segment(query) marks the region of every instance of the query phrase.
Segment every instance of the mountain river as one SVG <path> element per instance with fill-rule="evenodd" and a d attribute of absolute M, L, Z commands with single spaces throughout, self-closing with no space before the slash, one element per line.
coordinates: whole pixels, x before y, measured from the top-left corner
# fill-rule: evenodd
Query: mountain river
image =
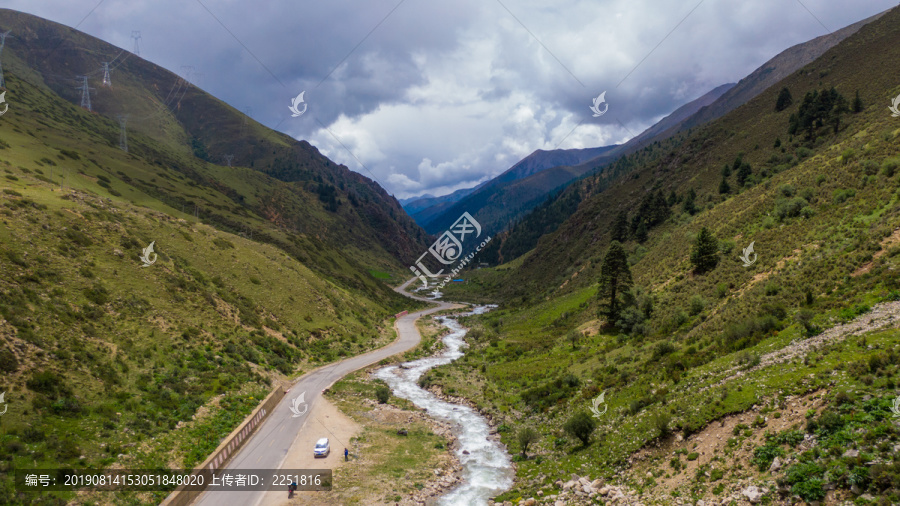
<path fill-rule="evenodd" d="M 445 402 L 418 386 L 417 381 L 427 371 L 437 366 L 448 364 L 464 355 L 461 349 L 465 346 L 464 337 L 468 331 L 452 317 L 436 317 L 439 322 L 452 331 L 443 338 L 445 349 L 440 355 L 404 363 L 402 369 L 398 366 L 388 366 L 376 371 L 374 376 L 385 381 L 396 396 L 410 400 L 418 407 L 426 409 L 428 414 L 434 418 L 451 423 L 459 444 L 456 452 L 463 469 L 462 481 L 440 498 L 437 503 L 442 506 L 455 506 L 486 505 L 489 499 L 510 488 L 513 482 L 513 473 L 510 458 L 501 444 L 488 438 L 491 429 L 485 419 L 469 407 Z M 492 306 L 476 306 L 472 312 L 463 315 L 481 314 L 490 310 Z"/>

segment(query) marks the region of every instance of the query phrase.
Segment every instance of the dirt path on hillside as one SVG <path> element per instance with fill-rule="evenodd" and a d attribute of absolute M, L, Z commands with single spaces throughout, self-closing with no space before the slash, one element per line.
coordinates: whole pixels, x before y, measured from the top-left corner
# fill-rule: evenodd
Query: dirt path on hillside
<path fill-rule="evenodd" d="M 879 303 L 873 307 L 871 311 L 858 317 L 853 321 L 830 328 L 817 335 L 810 338 L 797 340 L 782 348 L 761 356 L 759 364 L 751 368 L 742 370 L 738 366 L 725 371 L 726 377 L 714 384 L 699 390 L 703 391 L 720 386 L 728 382 L 760 369 L 781 363 L 785 363 L 822 347 L 845 339 L 850 336 L 855 336 L 874 331 L 900 327 L 900 301 Z"/>

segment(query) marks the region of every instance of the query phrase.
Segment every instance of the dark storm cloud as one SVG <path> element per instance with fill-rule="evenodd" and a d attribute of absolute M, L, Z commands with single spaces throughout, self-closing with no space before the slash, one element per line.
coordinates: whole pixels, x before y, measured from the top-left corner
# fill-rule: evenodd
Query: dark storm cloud
<path fill-rule="evenodd" d="M 144 57 L 177 72 L 184 65 L 193 65 L 203 76 L 199 85 L 239 109 L 251 107 L 253 119 L 314 143 L 329 157 L 378 180 L 399 197 L 426 192 L 440 194 L 498 174 L 535 149 L 590 147 L 624 141 L 686 102 L 725 82 L 735 82 L 787 47 L 840 28 L 893 6 L 893 0 L 870 0 L 863 5 L 835 0 L 685 1 L 616 0 L 547 2 L 534 0 L 428 2 L 421 0 L 337 0 L 328 2 L 205 0 L 105 0 L 86 18 L 97 0 L 12 0 L 5 7 L 26 11 L 73 27 L 84 19 L 78 29 L 129 49 L 131 30 L 141 30 Z M 289 101 L 304 89 L 309 112 L 298 118 L 290 118 Z M 604 90 L 610 111 L 598 119 L 590 115 L 591 100 Z"/>

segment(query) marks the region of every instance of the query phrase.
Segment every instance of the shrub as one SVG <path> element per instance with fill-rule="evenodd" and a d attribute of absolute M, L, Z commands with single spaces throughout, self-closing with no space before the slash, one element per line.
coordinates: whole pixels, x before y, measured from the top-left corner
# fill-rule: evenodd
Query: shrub
<path fill-rule="evenodd" d="M 87 299 L 99 306 L 107 303 L 109 299 L 109 295 L 107 290 L 101 284 L 96 284 L 93 288 L 85 289 L 83 292 Z"/>
<path fill-rule="evenodd" d="M 564 431 L 569 435 L 581 441 L 583 446 L 588 446 L 592 434 L 596 427 L 596 422 L 586 411 L 580 411 L 570 417 L 563 426 Z"/>
<path fill-rule="evenodd" d="M 896 170 L 900 164 L 900 160 L 896 158 L 885 159 L 882 163 L 882 174 L 889 178 L 895 174 Z"/>
<path fill-rule="evenodd" d="M 824 490 L 822 480 L 818 479 L 813 479 L 801 482 L 796 484 L 791 488 L 791 492 L 801 497 L 805 501 L 809 502 L 818 501 L 824 498 L 826 494 Z"/>
<path fill-rule="evenodd" d="M 64 386 L 64 378 L 51 371 L 36 371 L 32 373 L 31 378 L 26 381 L 26 386 L 33 391 L 44 394 L 52 398 L 56 398 L 67 392 Z"/>
<path fill-rule="evenodd" d="M 7 373 L 15 372 L 18 368 L 19 364 L 15 354 L 8 348 L 4 347 L 5 348 L 0 349 L 0 371 Z"/>
<path fill-rule="evenodd" d="M 383 404 L 387 403 L 391 396 L 390 388 L 385 385 L 377 385 L 375 388 L 375 396 L 379 403 Z"/>
<path fill-rule="evenodd" d="M 213 243 L 217 246 L 222 249 L 233 249 L 235 248 L 234 244 L 227 240 L 223 238 L 214 238 Z"/>
<path fill-rule="evenodd" d="M 660 342 L 655 348 L 651 360 L 658 360 L 672 353 L 676 350 L 675 346 L 668 342 Z"/>
<path fill-rule="evenodd" d="M 756 466 L 759 471 L 765 471 L 770 467 L 775 457 L 781 457 L 785 455 L 784 450 L 779 446 L 771 444 L 766 444 L 766 445 L 755 448 L 751 463 Z"/>
<path fill-rule="evenodd" d="M 698 459 L 699 457 L 699 453 L 697 452 L 692 452 L 687 455 L 686 458 L 689 461 L 694 461 Z"/>
<path fill-rule="evenodd" d="M 779 220 L 783 220 L 794 217 L 800 216 L 803 209 L 808 204 L 806 200 L 801 197 L 795 197 L 791 198 L 780 198 L 775 201 L 775 214 Z"/>
<path fill-rule="evenodd" d="M 825 411 L 818 417 L 817 424 L 817 430 L 823 433 L 829 434 L 835 432 L 843 427 L 844 421 L 840 414 L 832 411 Z"/>
<path fill-rule="evenodd" d="M 718 283 L 716 286 L 716 294 L 718 298 L 722 298 L 726 296 L 728 294 L 729 288 L 727 284 L 725 283 Z"/>
<path fill-rule="evenodd" d="M 660 413 L 655 415 L 653 419 L 653 423 L 656 429 L 658 430 L 661 437 L 665 437 L 669 435 L 671 431 L 669 425 L 671 421 L 671 416 L 666 413 Z"/>
<path fill-rule="evenodd" d="M 841 154 L 841 159 L 844 164 L 850 163 L 852 161 L 856 158 L 856 152 L 853 148 L 849 148 L 844 150 Z"/>
<path fill-rule="evenodd" d="M 804 435 L 802 431 L 796 430 L 785 430 L 772 437 L 772 441 L 779 444 L 786 444 L 794 447 L 804 440 Z"/>
<path fill-rule="evenodd" d="M 22 440 L 28 443 L 36 443 L 44 441 L 46 439 L 46 435 L 42 429 L 35 427 L 27 426 L 23 432 Z"/>
<path fill-rule="evenodd" d="M 836 204 L 841 204 L 845 202 L 849 199 L 855 196 L 856 192 L 854 189 L 840 189 L 833 192 L 833 199 Z"/>
<path fill-rule="evenodd" d="M 517 433 L 517 440 L 520 446 L 523 458 L 527 458 L 527 450 L 529 445 L 538 441 L 540 437 L 537 431 L 530 427 L 524 427 Z"/>
<path fill-rule="evenodd" d="M 704 310 L 706 305 L 706 301 L 703 297 L 698 294 L 694 294 L 691 298 L 689 302 L 689 311 L 692 316 L 700 313 Z"/>

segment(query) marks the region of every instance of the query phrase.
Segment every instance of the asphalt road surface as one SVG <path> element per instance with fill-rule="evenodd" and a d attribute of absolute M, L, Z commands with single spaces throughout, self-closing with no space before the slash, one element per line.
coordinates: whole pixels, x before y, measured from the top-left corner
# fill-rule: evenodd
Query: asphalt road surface
<path fill-rule="evenodd" d="M 313 404 L 321 395 L 322 391 L 346 375 L 386 358 L 411 349 L 419 343 L 421 337 L 415 325 L 415 320 L 422 316 L 458 306 L 446 302 L 434 301 L 438 306 L 402 316 L 397 320 L 398 338 L 390 345 L 367 353 L 316 369 L 299 378 L 291 387 L 287 394 L 242 448 L 225 467 L 229 470 L 250 469 L 279 470 L 297 434 L 304 429 Z M 247 492 L 205 492 L 193 504 L 205 506 L 257 506 L 265 495 L 264 491 Z M 303 416 L 295 417 L 290 409 L 293 399 L 304 392 L 309 408 Z M 417 300 L 430 301 L 427 299 L 411 295 L 404 289 L 419 278 L 413 278 L 394 290 Z M 332 441 L 332 452 L 340 451 L 336 442 Z M 301 450 L 312 452 L 312 448 Z"/>

